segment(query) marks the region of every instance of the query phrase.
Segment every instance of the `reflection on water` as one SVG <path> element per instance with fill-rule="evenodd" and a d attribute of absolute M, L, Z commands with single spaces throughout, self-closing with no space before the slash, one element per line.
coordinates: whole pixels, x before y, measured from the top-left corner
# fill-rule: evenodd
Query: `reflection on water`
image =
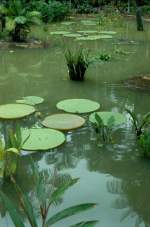
<path fill-rule="evenodd" d="M 38 107 L 44 115 L 57 112 L 55 105 L 58 101 L 67 98 L 88 98 L 97 101 L 101 103 L 101 110 L 108 111 L 114 110 L 124 112 L 125 107 L 135 110 L 136 113 L 143 114 L 149 111 L 150 101 L 150 91 L 128 87 L 122 83 L 122 81 L 136 75 L 149 73 L 150 33 L 149 24 L 146 25 L 146 32 L 142 33 L 135 32 L 136 27 L 133 22 L 128 22 L 120 28 L 115 28 L 118 32 L 115 39 L 103 41 L 85 42 L 82 45 L 91 49 L 92 54 L 102 50 L 113 53 L 116 47 L 132 53 L 124 56 L 115 56 L 110 62 L 103 64 L 94 64 L 90 66 L 87 72 L 87 80 L 83 83 L 78 83 L 68 80 L 67 68 L 65 63 L 64 54 L 64 47 L 71 45 L 75 48 L 78 43 L 67 38 L 55 38 L 48 37 L 51 41 L 51 48 L 47 49 L 23 49 L 17 48 L 10 52 L 9 50 L 0 50 L 0 104 L 12 102 L 26 95 L 37 95 L 45 98 L 45 102 Z M 126 125 L 117 131 L 114 136 L 114 144 L 101 147 L 96 146 L 98 142 L 95 133 L 88 123 L 81 129 L 66 134 L 67 138 L 67 143 L 51 152 L 42 152 L 32 155 L 34 162 L 38 164 L 40 169 L 52 168 L 56 168 L 62 173 L 67 173 L 80 178 L 80 182 L 66 192 L 63 202 L 57 210 L 71 205 L 84 202 L 95 202 L 99 204 L 92 210 L 66 220 L 57 225 L 56 227 L 66 227 L 81 220 L 94 219 L 101 220 L 96 226 L 111 227 L 148 227 L 150 224 L 150 207 L 148 202 L 150 183 L 149 177 L 150 171 L 149 167 L 150 163 L 140 158 L 136 144 L 136 139 L 132 132 L 131 123 L 128 121 Z M 17 181 L 23 186 L 25 191 L 30 194 L 34 188 L 34 183 L 28 156 L 24 156 L 20 159 L 17 175 Z M 0 226 L 13 226 L 2 205 L 0 207 L 1 217 Z M 10 196 L 15 198 L 14 192 L 7 181 L 1 188 Z M 72 25 L 72 30 L 83 30 L 82 26 L 78 24 Z M 52 214 L 57 211 L 52 208 Z"/>

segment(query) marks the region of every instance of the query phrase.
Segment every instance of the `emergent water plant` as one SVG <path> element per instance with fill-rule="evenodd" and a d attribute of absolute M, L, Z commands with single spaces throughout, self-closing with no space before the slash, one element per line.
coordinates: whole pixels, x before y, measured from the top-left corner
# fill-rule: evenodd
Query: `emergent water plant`
<path fill-rule="evenodd" d="M 89 52 L 87 51 L 83 51 L 83 49 L 77 51 L 75 52 L 70 51 L 72 50 L 67 50 L 65 54 L 65 57 L 66 59 L 69 72 L 69 76 L 71 80 L 78 81 L 83 81 L 85 76 L 85 73 L 90 63 L 89 58 Z"/>
<path fill-rule="evenodd" d="M 33 169 L 35 177 L 35 190 L 32 194 L 32 200 L 30 196 L 24 193 L 21 187 L 20 188 L 13 177 L 12 182 L 15 188 L 17 197 L 20 202 L 20 207 L 28 221 L 30 227 L 49 227 L 54 224 L 55 224 L 63 219 L 67 218 L 71 216 L 87 210 L 95 206 L 95 203 L 87 203 L 75 205 L 62 210 L 50 217 L 49 216 L 49 211 L 53 204 L 58 205 L 62 201 L 62 197 L 66 190 L 78 182 L 78 178 L 73 179 L 69 176 L 65 174 L 58 175 L 56 171 L 53 173 L 47 170 L 43 170 L 42 172 L 39 172 L 37 166 L 33 165 Z M 19 209 L 15 205 L 6 195 L 6 194 L 0 191 L 0 196 L 5 206 L 8 210 L 11 218 L 13 222 L 16 227 L 25 227 L 25 225 Z M 85 221 L 69 226 L 74 227 L 85 226 L 94 227 L 97 222 L 95 219 L 90 221 Z M 40 216 L 41 221 L 37 222 L 37 215 L 36 210 Z M 34 209 L 34 202 L 38 205 L 38 209 Z"/>
<path fill-rule="evenodd" d="M 112 116 L 108 119 L 107 124 L 105 124 L 102 118 L 96 113 L 95 114 L 95 118 L 96 120 L 94 124 L 93 122 L 94 129 L 95 127 L 95 131 L 98 135 L 99 133 L 100 139 L 101 141 L 105 143 L 109 143 L 112 142 L 112 134 L 114 127 L 115 120 L 114 116 Z"/>
<path fill-rule="evenodd" d="M 136 113 L 126 108 L 127 113 L 129 114 L 132 120 L 134 128 L 135 128 L 135 130 L 137 138 L 141 138 L 140 137 L 144 132 L 146 127 L 147 128 L 149 125 L 150 127 L 150 112 L 147 113 L 147 114 L 140 118 L 135 114 Z"/>
<path fill-rule="evenodd" d="M 141 154 L 145 157 L 146 157 L 150 158 L 150 131 L 149 130 L 145 130 L 141 136 L 140 135 L 139 143 L 141 147 L 140 152 L 141 150 Z"/>

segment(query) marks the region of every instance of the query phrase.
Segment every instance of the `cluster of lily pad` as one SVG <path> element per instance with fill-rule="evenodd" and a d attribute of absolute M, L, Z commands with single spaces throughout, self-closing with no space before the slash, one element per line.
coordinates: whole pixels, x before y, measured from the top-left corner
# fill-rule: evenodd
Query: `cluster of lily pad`
<path fill-rule="evenodd" d="M 101 39 L 112 39 L 113 37 L 116 33 L 115 31 L 107 31 L 103 30 L 105 31 L 93 30 L 80 30 L 75 33 L 71 33 L 70 31 L 58 31 L 50 32 L 50 35 L 62 35 L 64 37 L 70 38 L 74 38 L 78 41 L 87 41 L 85 40 L 89 41 Z"/>
<path fill-rule="evenodd" d="M 50 115 L 45 117 L 45 119 L 41 121 L 41 125 L 45 127 L 37 128 L 22 128 L 21 131 L 22 140 L 25 141 L 22 146 L 23 150 L 35 151 L 40 150 L 46 150 L 54 148 L 59 146 L 65 142 L 65 134 L 62 132 L 65 132 L 79 128 L 83 126 L 86 121 L 84 117 L 79 116 L 79 114 L 88 114 L 96 111 L 100 108 L 100 104 L 94 101 L 86 99 L 67 99 L 57 103 L 56 107 L 60 110 L 65 112 Z M 16 100 L 17 104 L 6 104 L 0 106 L 0 119 L 7 124 L 7 121 L 16 121 L 32 114 L 36 112 L 35 104 L 36 105 L 41 103 L 45 100 L 40 97 L 34 96 L 30 96 L 24 97 L 20 100 Z M 110 112 L 96 112 L 101 118 L 106 126 L 110 117 L 114 115 L 115 124 L 120 124 L 125 122 L 125 118 L 122 114 Z M 89 118 L 89 122 L 95 123 L 96 121 L 95 115 L 96 114 L 92 113 Z"/>

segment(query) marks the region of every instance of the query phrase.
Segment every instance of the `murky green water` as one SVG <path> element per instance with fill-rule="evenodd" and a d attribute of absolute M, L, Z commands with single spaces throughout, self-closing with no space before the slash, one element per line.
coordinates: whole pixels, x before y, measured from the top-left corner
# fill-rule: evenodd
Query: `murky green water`
<path fill-rule="evenodd" d="M 97 101 L 101 103 L 101 110 L 107 111 L 116 110 L 123 112 L 125 107 L 133 108 L 138 114 L 143 114 L 150 111 L 150 91 L 126 86 L 121 81 L 137 75 L 149 73 L 150 59 L 150 29 L 147 23 L 145 33 L 137 33 L 134 22 L 125 22 L 120 28 L 108 26 L 108 29 L 118 31 L 113 40 L 104 40 L 80 42 L 73 39 L 56 37 L 52 37 L 48 35 L 49 31 L 68 29 L 75 31 L 80 29 L 88 30 L 78 22 L 68 27 L 63 26 L 59 24 L 55 25 L 51 25 L 47 34 L 47 40 L 50 39 L 50 48 L 42 49 L 26 49 L 18 48 L 10 50 L 0 50 L 0 104 L 10 103 L 27 95 L 36 95 L 45 98 L 45 102 L 39 108 L 45 114 L 58 112 L 55 105 L 58 101 L 68 98 L 88 98 Z M 98 204 L 94 209 L 63 221 L 53 226 L 58 227 L 67 227 L 72 224 L 82 220 L 95 219 L 101 221 L 95 226 L 100 227 L 148 227 L 150 224 L 150 207 L 149 203 L 150 175 L 150 162 L 140 158 L 130 121 L 125 126 L 115 134 L 115 144 L 99 148 L 97 145 L 96 136 L 93 130 L 88 124 L 81 129 L 66 134 L 67 138 L 67 143 L 59 148 L 47 153 L 37 153 L 33 155 L 33 159 L 38 163 L 41 169 L 57 167 L 60 172 L 68 173 L 73 177 L 79 177 L 80 181 L 74 186 L 66 192 L 62 203 L 59 207 L 51 209 L 52 214 L 65 207 L 84 202 L 95 202 Z M 89 48 L 93 54 L 104 50 L 113 55 L 112 61 L 102 64 L 94 64 L 89 67 L 86 77 L 86 81 L 82 83 L 78 83 L 68 80 L 67 68 L 65 63 L 64 54 L 65 47 L 75 47 L 80 44 L 85 48 Z M 25 156 L 21 158 L 17 179 L 23 184 L 27 192 L 31 193 L 33 186 L 30 171 L 29 157 Z M 0 226 L 4 227 L 13 226 L 2 205 L 0 206 L 1 216 Z M 132 53 L 125 55 L 118 55 L 113 53 L 116 47 Z M 8 183 L 4 183 L 3 188 L 10 197 L 14 196 Z M 43 37 L 46 33 L 38 35 Z M 96 28 L 90 27 L 90 30 Z"/>

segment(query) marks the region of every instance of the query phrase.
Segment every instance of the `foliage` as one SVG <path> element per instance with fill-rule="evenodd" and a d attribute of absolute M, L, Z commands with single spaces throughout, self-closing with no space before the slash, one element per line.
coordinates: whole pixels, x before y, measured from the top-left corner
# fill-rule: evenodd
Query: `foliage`
<path fill-rule="evenodd" d="M 88 67 L 90 62 L 89 61 L 89 54 L 88 52 L 84 52 L 83 49 L 80 50 L 73 53 L 69 50 L 66 51 L 65 56 L 66 59 L 69 72 L 70 79 L 72 80 L 79 81 L 83 81 L 84 79 L 85 73 Z"/>
<path fill-rule="evenodd" d="M 17 196 L 20 202 L 20 206 L 29 223 L 31 227 L 39 227 L 37 226 L 46 227 L 53 225 L 63 219 L 87 210 L 91 208 L 96 205 L 93 203 L 89 203 L 76 205 L 72 206 L 60 211 L 49 218 L 48 216 L 50 208 L 53 204 L 58 205 L 61 198 L 65 191 L 78 182 L 78 178 L 74 179 L 67 175 L 58 175 L 56 171 L 52 174 L 50 171 L 46 170 L 39 172 L 37 166 L 33 164 L 33 170 L 35 177 L 36 185 L 34 194 L 32 194 L 32 199 L 27 195 L 23 191 L 17 184 L 13 177 L 12 180 L 13 184 L 14 184 Z M 8 210 L 10 215 L 13 222 L 16 227 L 25 227 L 22 217 L 19 210 L 11 200 L 2 192 L 0 192 L 0 196 L 5 205 Z M 97 221 L 90 221 L 86 222 L 82 222 L 79 224 L 73 225 L 76 226 L 92 226 L 94 227 Z M 38 213 L 41 219 L 40 225 L 37 222 L 37 214 L 35 213 L 33 197 L 35 197 L 34 199 L 38 205 Z M 84 225 L 81 225 L 81 223 L 84 223 Z"/>
<path fill-rule="evenodd" d="M 106 62 L 111 60 L 112 57 L 111 54 L 105 53 L 100 53 L 96 54 L 93 58 L 92 56 L 93 61 L 102 61 Z"/>
<path fill-rule="evenodd" d="M 28 140 L 29 136 L 25 138 L 24 142 L 21 135 L 21 129 L 19 125 L 17 124 L 15 128 L 15 130 L 10 129 L 7 131 L 6 129 L 7 136 L 6 134 L 4 138 L 7 138 L 8 141 L 6 142 L 7 141 L 2 138 L 0 140 L 0 174 L 2 178 L 9 177 L 14 174 L 16 173 L 18 156 L 24 143 Z"/>
<path fill-rule="evenodd" d="M 140 118 L 132 111 L 126 108 L 126 110 L 130 116 L 132 120 L 134 128 L 135 128 L 135 130 L 137 138 L 138 138 L 144 133 L 146 126 L 147 128 L 150 124 L 150 112 L 149 112 L 141 118 Z"/>
<path fill-rule="evenodd" d="M 145 130 L 142 135 L 141 135 L 139 139 L 139 143 L 141 147 L 141 154 L 146 157 L 150 158 L 150 131 L 149 130 Z"/>
<path fill-rule="evenodd" d="M 33 24 L 39 24 L 40 22 L 40 13 L 37 11 L 29 11 L 27 7 L 27 4 L 24 3 L 24 1 L 18 0 L 17 1 L 13 0 L 9 0 L 9 4 L 5 8 L 6 28 L 6 29 L 9 33 L 12 40 L 18 42 L 25 41 L 28 33 L 29 33 L 30 27 Z"/>
<path fill-rule="evenodd" d="M 102 141 L 107 143 L 112 142 L 112 134 L 114 126 L 114 124 L 115 120 L 113 116 L 110 117 L 107 123 L 107 125 L 105 124 L 104 123 L 102 118 L 96 113 L 95 112 L 95 117 L 96 121 L 97 122 L 93 123 L 93 125 L 97 134 L 99 134 L 100 138 L 101 141 L 102 139 Z"/>
<path fill-rule="evenodd" d="M 69 13 L 69 9 L 68 5 L 57 1 L 49 1 L 48 3 L 44 2 L 41 2 L 41 4 L 39 8 L 39 10 L 41 13 L 43 22 L 48 23 L 48 22 L 59 21 L 64 20 Z"/>

